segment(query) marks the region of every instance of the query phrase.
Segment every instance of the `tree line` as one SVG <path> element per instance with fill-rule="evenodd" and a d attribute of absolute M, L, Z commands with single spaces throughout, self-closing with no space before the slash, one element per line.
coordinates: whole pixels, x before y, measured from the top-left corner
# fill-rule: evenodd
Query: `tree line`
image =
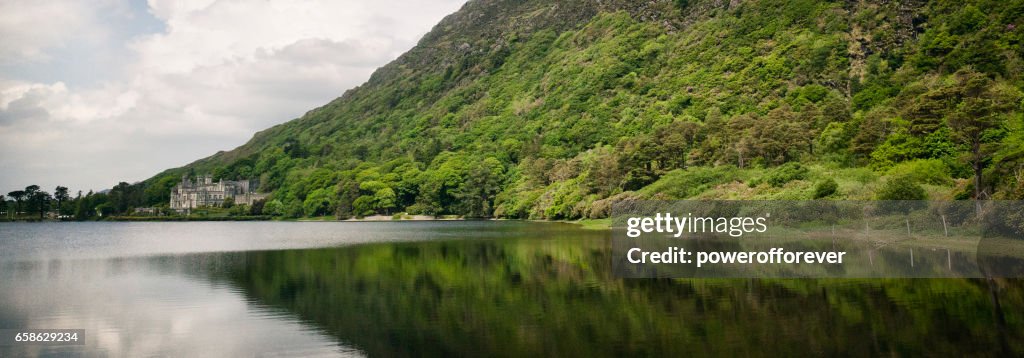
<path fill-rule="evenodd" d="M 51 219 L 74 220 L 88 220 L 112 216 L 131 214 L 134 209 L 158 204 L 162 198 L 154 193 L 147 193 L 143 183 L 131 184 L 122 182 L 112 188 L 101 192 L 89 191 L 85 193 L 79 191 L 73 197 L 66 186 L 56 186 L 52 193 L 41 189 L 40 185 L 30 185 L 21 190 L 10 191 L 6 195 L 0 194 L 0 215 L 5 220 L 38 220 Z"/>

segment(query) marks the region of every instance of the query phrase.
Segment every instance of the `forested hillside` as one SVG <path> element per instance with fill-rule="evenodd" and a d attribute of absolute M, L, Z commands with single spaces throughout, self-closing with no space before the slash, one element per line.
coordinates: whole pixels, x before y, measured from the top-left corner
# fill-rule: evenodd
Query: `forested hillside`
<path fill-rule="evenodd" d="M 911 199 L 1024 198 L 1024 124 L 1022 94 L 1024 61 L 1024 1 L 723 1 L 472 0 L 459 11 L 445 18 L 411 50 L 373 74 L 369 81 L 297 119 L 259 132 L 248 144 L 157 175 L 136 187 L 148 205 L 166 204 L 168 190 L 185 174 L 211 173 L 223 179 L 259 178 L 261 191 L 272 193 L 261 212 L 288 217 L 332 215 L 342 217 L 398 213 L 518 218 L 565 219 L 607 216 L 611 203 L 625 198 L 834 199 Z"/>

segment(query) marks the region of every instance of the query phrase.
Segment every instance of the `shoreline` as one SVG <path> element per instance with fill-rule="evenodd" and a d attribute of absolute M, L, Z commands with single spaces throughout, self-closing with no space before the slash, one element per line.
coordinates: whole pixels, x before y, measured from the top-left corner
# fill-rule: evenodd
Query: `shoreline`
<path fill-rule="evenodd" d="M 252 222 L 257 221 L 280 222 L 399 222 L 460 221 L 517 221 L 547 223 L 564 223 L 578 225 L 585 229 L 592 230 L 605 230 L 610 229 L 611 219 L 550 220 L 536 219 L 481 218 L 469 218 L 453 215 L 448 215 L 437 217 L 426 215 L 403 215 L 399 217 L 383 215 L 374 215 L 361 218 L 353 218 L 341 220 L 331 217 L 287 219 L 276 219 L 270 216 L 202 217 L 162 216 L 113 217 L 96 220 L 68 220 L 46 219 L 0 220 L 0 223 L 13 223 L 17 222 L 32 223 L 57 222 L 201 222 L 205 221 L 218 222 Z"/>

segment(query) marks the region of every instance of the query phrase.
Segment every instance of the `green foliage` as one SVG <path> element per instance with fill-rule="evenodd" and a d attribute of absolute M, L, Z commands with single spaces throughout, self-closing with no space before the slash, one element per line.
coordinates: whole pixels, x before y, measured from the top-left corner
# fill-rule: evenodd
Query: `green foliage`
<path fill-rule="evenodd" d="M 656 182 L 640 191 L 641 194 L 652 196 L 659 195 L 665 199 L 684 199 L 692 197 L 721 184 L 738 180 L 739 176 L 738 170 L 732 166 L 710 167 L 698 167 L 685 170 L 676 170 L 667 174 Z"/>
<path fill-rule="evenodd" d="M 884 82 L 872 82 L 862 88 L 853 96 L 852 101 L 855 109 L 868 109 L 880 104 L 884 103 L 891 98 L 895 97 L 899 92 L 901 88 Z"/>
<path fill-rule="evenodd" d="M 928 196 L 923 187 L 917 183 L 914 179 L 907 176 L 898 176 L 891 178 L 884 182 L 878 190 L 875 197 L 879 200 L 927 200 Z"/>
<path fill-rule="evenodd" d="M 330 214 L 334 212 L 334 205 L 333 196 L 330 190 L 323 188 L 312 191 L 303 202 L 303 211 L 306 216 L 321 216 Z"/>
<path fill-rule="evenodd" d="M 829 197 L 835 194 L 838 190 L 838 184 L 833 178 L 827 178 L 816 183 L 814 189 L 814 199 L 820 199 Z"/>
<path fill-rule="evenodd" d="M 284 205 L 280 200 L 275 199 L 268 202 L 264 205 L 263 212 L 270 215 L 275 216 L 281 216 L 285 214 L 285 210 Z"/>
<path fill-rule="evenodd" d="M 250 212 L 250 207 L 247 205 L 234 205 L 230 208 L 229 212 L 229 216 L 244 216 L 249 214 Z"/>
<path fill-rule="evenodd" d="M 808 169 L 800 164 L 795 162 L 790 162 L 771 170 L 765 175 L 758 180 L 753 181 L 755 185 L 763 182 L 768 184 L 773 187 L 780 187 L 794 180 L 802 180 L 806 179 L 809 173 Z"/>
<path fill-rule="evenodd" d="M 556 7 L 547 1 L 501 3 L 499 12 L 473 1 L 460 13 L 447 18 L 401 59 L 378 70 L 367 83 L 298 119 L 262 131 L 242 147 L 169 171 L 109 196 L 116 209 L 166 202 L 167 188 L 186 172 L 214 172 L 218 178 L 259 178 L 261 190 L 275 198 L 263 208 L 279 216 L 332 215 L 343 218 L 405 211 L 418 214 L 521 218 L 578 218 L 604 212 L 610 200 L 634 195 L 686 199 L 740 180 L 738 172 L 763 169 L 766 173 L 750 183 L 766 182 L 773 188 L 810 178 L 807 165 L 831 166 L 853 174 L 865 167 L 864 183 L 887 173 L 927 172 L 913 181 L 948 186 L 950 177 L 977 177 L 977 195 L 1007 196 L 1022 186 L 1011 179 L 1024 158 L 1013 151 L 1020 111 L 1022 19 L 1020 1 L 910 4 L 874 1 L 845 3 L 803 0 L 746 2 L 736 7 L 687 0 L 656 5 L 635 2 L 581 3 Z M 809 185 L 775 195 L 808 196 Z M 935 161 L 945 162 L 949 175 L 943 174 Z M 872 194 L 838 192 L 829 197 Z"/>
<path fill-rule="evenodd" d="M 283 216 L 287 218 L 300 218 L 303 214 L 303 203 L 297 200 L 289 200 L 284 204 L 283 211 Z"/>
<path fill-rule="evenodd" d="M 214 282 L 225 282 L 268 309 L 304 319 L 303 323 L 370 356 L 499 356 L 536 357 L 556 355 L 689 357 L 707 355 L 710 346 L 720 356 L 775 355 L 840 355 L 877 356 L 891 354 L 894 349 L 907 356 L 1012 356 L 1019 352 L 1024 336 L 1024 281 L 1012 279 L 983 280 L 979 279 L 713 279 L 624 280 L 611 274 L 613 251 L 602 231 L 583 232 L 530 226 L 529 230 L 544 240 L 504 238 L 505 230 L 495 239 L 425 240 L 416 242 L 356 245 L 323 249 L 254 251 L 225 253 L 216 260 L 197 260 L 195 272 L 209 274 Z M 941 260 L 916 257 L 916 267 L 946 267 L 944 249 Z M 689 332 L 702 333 L 711 331 L 730 333 L 701 336 L 699 345 L 681 337 Z M 904 261 L 906 257 L 873 256 L 874 263 Z M 522 231 L 518 223 L 493 227 Z M 457 238 L 477 238 L 473 233 L 456 232 Z M 791 331 L 777 327 L 808 327 L 814 328 Z M 920 337 L 946 337 L 939 341 Z"/>
<path fill-rule="evenodd" d="M 380 211 L 381 210 L 386 214 L 396 207 L 395 206 L 396 197 L 394 192 L 391 188 L 385 187 L 378 190 L 374 193 L 373 199 L 375 204 L 374 208 Z"/>
<path fill-rule="evenodd" d="M 114 205 L 108 202 L 104 202 L 96 206 L 95 209 L 96 214 L 101 217 L 109 217 L 116 213 L 116 209 Z"/>
<path fill-rule="evenodd" d="M 382 182 L 374 180 L 371 180 L 360 183 L 359 187 L 361 191 L 371 193 L 375 193 L 381 190 L 385 189 L 389 189 L 387 185 Z"/>
<path fill-rule="evenodd" d="M 352 207 L 353 212 L 356 217 L 362 217 L 374 214 L 376 209 L 378 206 L 374 197 L 373 196 L 361 195 L 353 202 Z"/>
<path fill-rule="evenodd" d="M 953 183 L 948 166 L 943 161 L 936 159 L 921 159 L 900 163 L 888 171 L 889 175 L 895 177 L 906 177 L 917 183 L 937 185 L 952 185 Z"/>
<path fill-rule="evenodd" d="M 493 157 L 489 157 L 468 169 L 465 180 L 456 190 L 454 196 L 459 202 L 459 212 L 471 217 L 490 217 L 493 211 L 494 199 L 501 187 L 504 170 L 502 163 Z"/>

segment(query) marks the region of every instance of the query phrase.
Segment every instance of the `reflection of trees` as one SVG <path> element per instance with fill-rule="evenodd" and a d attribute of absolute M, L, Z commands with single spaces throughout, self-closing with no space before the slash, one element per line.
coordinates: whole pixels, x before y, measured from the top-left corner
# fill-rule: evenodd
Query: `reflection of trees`
<path fill-rule="evenodd" d="M 213 275 L 228 278 L 259 302 L 287 310 L 374 356 L 431 355 L 542 356 L 559 355 L 676 355 L 699 353 L 721 355 L 891 355 L 1010 355 L 1024 351 L 1024 284 L 1020 281 L 996 281 L 1002 313 L 996 315 L 988 284 L 981 280 L 946 279 L 936 280 L 627 280 L 611 278 L 610 251 L 606 240 L 488 240 L 365 245 L 345 248 L 241 253 L 231 260 L 237 263 Z"/>

